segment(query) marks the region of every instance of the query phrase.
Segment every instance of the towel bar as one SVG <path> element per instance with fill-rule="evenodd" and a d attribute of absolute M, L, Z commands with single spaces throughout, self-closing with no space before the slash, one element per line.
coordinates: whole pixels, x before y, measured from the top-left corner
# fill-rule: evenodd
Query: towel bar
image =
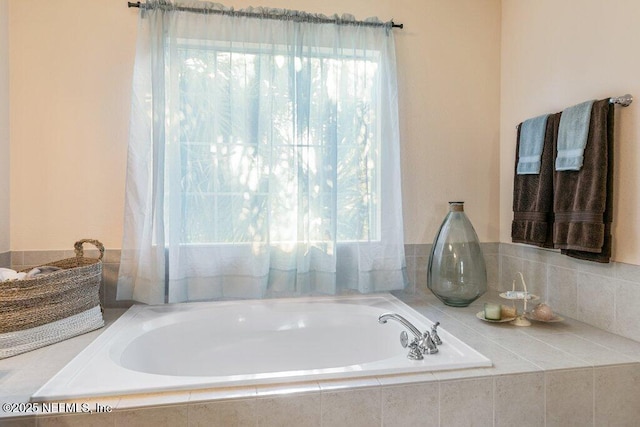
<path fill-rule="evenodd" d="M 633 100 L 633 96 L 629 94 L 625 94 L 625 95 L 617 97 L 613 97 L 609 99 L 609 103 L 614 104 L 618 104 L 624 107 L 625 107 L 629 106 L 632 102 Z"/>
<path fill-rule="evenodd" d="M 622 106 L 625 107 L 629 106 L 633 101 L 633 96 L 630 94 L 626 94 L 618 97 L 612 97 L 609 99 L 609 103 L 612 104 L 617 104 Z M 518 125 L 516 125 L 516 130 L 518 127 Z"/>

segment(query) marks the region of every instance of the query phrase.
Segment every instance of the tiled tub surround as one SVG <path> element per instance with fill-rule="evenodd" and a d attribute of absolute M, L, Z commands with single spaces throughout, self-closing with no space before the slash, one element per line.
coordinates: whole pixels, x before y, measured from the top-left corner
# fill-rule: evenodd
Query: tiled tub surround
<path fill-rule="evenodd" d="M 44 415 L 9 419 L 4 412 L 1 425 L 110 425 L 173 425 L 273 426 L 277 425 L 356 426 L 390 425 L 451 426 L 465 425 L 578 426 L 635 426 L 640 418 L 640 343 L 621 337 L 574 320 L 551 324 L 534 323 L 531 327 L 520 328 L 510 325 L 485 323 L 475 317 L 485 301 L 499 301 L 493 290 L 467 308 L 446 307 L 430 294 L 420 291 L 413 294 L 397 294 L 400 298 L 427 317 L 440 320 L 453 334 L 491 359 L 494 367 L 414 375 L 372 377 L 356 380 L 315 381 L 277 386 L 242 387 L 136 396 L 123 396 L 88 402 L 93 407 L 97 402 L 114 408 L 109 414 Z M 26 402 L 28 397 L 101 331 L 92 333 L 28 353 L 0 361 L 0 401 Z M 111 309 L 106 312 L 110 321 L 122 313 L 122 309 Z"/>
<path fill-rule="evenodd" d="M 551 251 L 510 244 L 484 243 L 483 247 L 490 286 L 493 290 L 466 309 L 446 307 L 426 290 L 426 269 L 431 245 L 406 245 L 409 288 L 400 297 L 428 317 L 440 319 L 452 333 L 491 359 L 495 367 L 412 376 L 371 378 L 355 382 L 329 381 L 266 387 L 250 387 L 131 397 L 126 396 L 104 401 L 115 409 L 109 414 L 71 415 L 7 418 L 10 414 L 0 413 L 2 425 L 123 425 L 329 425 L 505 425 L 636 425 L 640 415 L 640 313 L 640 267 L 618 263 L 602 265 L 576 260 Z M 0 361 L 0 401 L 23 402 L 102 331 L 96 331 L 52 346 Z M 483 323 L 474 316 L 484 301 L 500 301 L 495 290 L 510 289 L 515 271 L 522 271 L 531 289 L 569 319 L 562 323 L 533 325 L 527 328 Z M 102 296 L 107 306 L 128 306 L 130 302 L 115 302 L 115 295 L 119 250 L 106 250 Z M 74 255 L 72 251 L 14 251 L 11 255 L 13 268 L 40 264 Z M 125 310 L 111 308 L 105 312 L 111 321 Z"/>
<path fill-rule="evenodd" d="M 635 340 L 640 342 L 640 266 L 621 263 L 602 264 L 574 259 L 561 254 L 557 251 L 543 250 L 522 245 L 508 244 L 500 244 L 499 270 L 500 274 L 499 289 L 510 289 L 515 274 L 518 270 L 523 273 L 530 291 L 538 295 L 559 313 L 616 334 Z"/>
<path fill-rule="evenodd" d="M 558 313 L 622 336 L 640 341 L 640 266 L 614 262 L 607 264 L 602 264 L 574 259 L 553 250 L 546 250 L 524 245 L 501 243 L 483 243 L 482 247 L 486 262 L 489 287 L 495 290 L 510 290 L 518 271 L 523 272 L 529 291 L 541 297 L 540 301 L 548 303 Z M 407 270 L 411 285 L 408 291 L 425 288 L 427 267 L 431 245 L 406 245 Z"/>

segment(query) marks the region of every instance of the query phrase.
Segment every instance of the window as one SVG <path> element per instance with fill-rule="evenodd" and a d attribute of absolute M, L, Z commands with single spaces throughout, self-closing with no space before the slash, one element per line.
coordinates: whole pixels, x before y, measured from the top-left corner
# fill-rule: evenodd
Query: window
<path fill-rule="evenodd" d="M 362 241 L 379 239 L 380 117 L 377 95 L 377 59 L 371 52 L 331 52 L 322 49 L 299 56 L 287 55 L 285 47 L 274 46 L 269 53 L 249 47 L 234 50 L 213 44 L 191 43 L 187 41 L 178 46 L 179 78 L 177 92 L 179 99 L 181 182 L 183 242 L 196 244 L 223 243 L 322 241 Z M 309 223 L 301 230 L 296 225 L 300 218 Z"/>

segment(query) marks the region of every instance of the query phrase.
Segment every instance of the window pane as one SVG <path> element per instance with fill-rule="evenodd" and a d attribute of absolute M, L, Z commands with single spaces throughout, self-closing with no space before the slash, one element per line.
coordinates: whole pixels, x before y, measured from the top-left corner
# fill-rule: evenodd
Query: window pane
<path fill-rule="evenodd" d="M 301 57 L 291 56 L 274 45 L 273 54 L 258 54 L 245 47 L 245 51 L 187 44 L 181 50 L 181 68 L 179 89 L 181 177 L 184 222 L 183 231 L 185 243 L 275 242 L 318 241 L 328 240 L 351 241 L 379 239 L 378 208 L 379 150 L 376 95 L 377 62 L 362 56 L 341 56 L 333 51 L 309 53 Z"/>

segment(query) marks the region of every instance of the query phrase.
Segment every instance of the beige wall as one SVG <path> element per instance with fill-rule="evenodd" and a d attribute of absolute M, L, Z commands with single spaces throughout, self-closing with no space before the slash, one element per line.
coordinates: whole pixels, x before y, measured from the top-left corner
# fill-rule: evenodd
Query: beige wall
<path fill-rule="evenodd" d="M 0 253 L 9 251 L 10 247 L 10 230 L 9 199 L 10 195 L 9 182 L 10 178 L 9 157 L 10 148 L 9 133 L 9 67 L 8 44 L 8 5 L 7 0 L 0 0 Z"/>
<path fill-rule="evenodd" d="M 640 106 L 640 57 L 638 53 L 640 2 L 636 0 L 602 1 L 598 0 L 502 0 L 502 51 L 500 167 L 500 205 L 501 241 L 510 242 L 511 209 L 513 185 L 513 165 L 515 153 L 515 126 L 524 119 L 545 113 L 559 111 L 566 107 L 589 99 L 602 98 L 630 93 L 636 97 L 634 103 L 628 108 L 616 107 L 615 145 L 614 218 L 613 230 L 614 236 L 613 258 L 617 261 L 640 265 L 640 166 L 640 119 L 638 113 Z"/>
<path fill-rule="evenodd" d="M 11 250 L 66 249 L 78 238 L 88 236 L 102 240 L 107 247 L 118 248 L 121 243 L 124 185 L 130 92 L 135 45 L 137 10 L 127 8 L 124 0 L 94 0 L 80 3 L 76 0 L 9 0 L 10 21 L 11 113 Z M 314 0 L 226 0 L 228 6 L 264 5 L 326 13 L 349 12 L 360 18 L 374 15 L 406 24 L 404 30 L 395 30 L 399 77 L 405 229 L 407 243 L 430 243 L 447 210 L 447 200 L 464 200 L 469 215 L 482 241 L 497 241 L 499 234 L 499 150 L 500 0 L 381 0 L 374 2 L 359 0 L 318 2 Z"/>
<path fill-rule="evenodd" d="M 130 90 L 135 40 L 136 14 L 126 8 L 126 3 L 118 0 L 76 1 L 9 0 L 10 23 L 11 115 L 11 250 L 71 249 L 74 241 L 85 236 L 99 239 L 110 247 L 120 247 Z"/>

